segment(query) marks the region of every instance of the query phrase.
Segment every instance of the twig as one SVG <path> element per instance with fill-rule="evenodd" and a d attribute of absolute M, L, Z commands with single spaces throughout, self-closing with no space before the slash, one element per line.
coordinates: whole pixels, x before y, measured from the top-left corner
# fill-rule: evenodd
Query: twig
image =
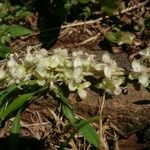
<path fill-rule="evenodd" d="M 105 94 L 104 92 L 101 104 L 99 111 L 100 115 L 99 124 L 99 131 L 100 139 L 101 149 L 104 150 L 109 150 L 109 149 L 106 139 L 103 128 L 102 119 L 103 110 L 105 101 Z"/>

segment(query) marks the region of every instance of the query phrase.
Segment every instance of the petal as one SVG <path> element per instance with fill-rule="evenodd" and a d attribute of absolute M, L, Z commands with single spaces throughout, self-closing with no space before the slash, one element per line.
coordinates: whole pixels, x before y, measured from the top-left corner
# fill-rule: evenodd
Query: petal
<path fill-rule="evenodd" d="M 43 86 L 45 85 L 46 81 L 41 79 L 42 80 L 37 80 L 38 85 Z"/>
<path fill-rule="evenodd" d="M 91 84 L 91 83 L 87 81 L 83 83 L 78 87 L 82 89 L 88 88 Z"/>
<path fill-rule="evenodd" d="M 117 87 L 113 92 L 116 96 L 117 95 L 121 94 L 122 90 L 121 87 Z"/>
<path fill-rule="evenodd" d="M 76 68 L 75 67 L 73 74 L 73 78 L 77 83 L 81 82 L 81 81 L 83 78 L 82 72 L 82 68 L 80 67 Z"/>
<path fill-rule="evenodd" d="M 110 54 L 108 53 L 104 53 L 102 56 L 102 60 L 104 63 L 108 63 L 111 59 L 110 58 Z"/>
<path fill-rule="evenodd" d="M 142 70 L 142 66 L 138 60 L 134 60 L 132 63 L 132 67 L 134 72 L 141 72 Z"/>
<path fill-rule="evenodd" d="M 112 68 L 108 66 L 105 66 L 104 71 L 105 76 L 110 79 L 112 75 Z"/>
<path fill-rule="evenodd" d="M 103 64 L 99 63 L 98 63 L 94 65 L 94 69 L 98 71 L 99 71 L 103 70 L 104 66 Z"/>
<path fill-rule="evenodd" d="M 78 57 L 74 60 L 73 65 L 74 68 L 81 67 L 82 66 L 82 62 L 80 58 Z"/>
<path fill-rule="evenodd" d="M 70 91 L 75 91 L 77 88 L 77 86 L 75 82 L 71 81 L 68 83 L 68 87 Z"/>
<path fill-rule="evenodd" d="M 51 69 L 52 68 L 56 68 L 59 64 L 60 60 L 59 62 L 59 57 L 57 55 L 53 55 L 55 56 L 52 56 L 49 62 L 50 64 Z"/>
<path fill-rule="evenodd" d="M 78 90 L 77 92 L 80 98 L 82 99 L 86 99 L 87 95 L 87 92 L 84 90 Z"/>
<path fill-rule="evenodd" d="M 143 87 L 147 87 L 149 84 L 150 83 L 149 78 L 147 74 L 141 74 L 143 75 L 139 76 L 139 81 L 142 85 Z"/>

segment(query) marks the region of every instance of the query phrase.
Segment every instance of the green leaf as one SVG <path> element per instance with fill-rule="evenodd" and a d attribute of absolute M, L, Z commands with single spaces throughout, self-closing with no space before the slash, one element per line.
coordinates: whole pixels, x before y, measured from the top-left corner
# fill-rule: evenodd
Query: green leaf
<path fill-rule="evenodd" d="M 59 99 L 60 97 L 60 100 L 62 104 L 62 109 L 63 113 L 68 120 L 72 123 L 76 121 L 75 116 L 72 110 L 67 102 L 67 98 L 65 97 L 64 96 L 60 88 L 56 87 L 53 89 L 53 91 L 56 95 Z"/>
<path fill-rule="evenodd" d="M 129 32 L 118 31 L 116 32 L 108 32 L 105 34 L 105 38 L 111 42 L 118 44 L 118 45 L 127 44 L 131 45 L 132 44 L 135 37 L 135 35 Z"/>
<path fill-rule="evenodd" d="M 19 111 L 16 116 L 12 124 L 11 130 L 10 133 L 10 137 L 9 146 L 11 150 L 12 148 L 13 146 L 13 150 L 18 150 L 19 148 L 19 142 L 20 128 L 20 112 L 22 111 Z"/>
<path fill-rule="evenodd" d="M 83 9 L 83 13 L 81 13 L 81 17 L 82 15 L 86 20 L 89 16 L 90 18 L 91 12 L 91 8 L 90 7 L 86 7 Z"/>
<path fill-rule="evenodd" d="M 3 59 L 7 57 L 7 55 L 8 57 L 11 52 L 11 48 L 4 45 L 5 44 L 0 44 L 0 59 Z"/>
<path fill-rule="evenodd" d="M 74 124 L 76 130 L 79 130 L 84 137 L 87 141 L 95 146 L 95 147 L 100 148 L 100 140 L 99 136 L 96 131 L 90 124 L 88 121 L 81 119 L 79 119 L 77 124 Z"/>
<path fill-rule="evenodd" d="M 116 10 L 117 8 L 116 0 L 102 0 L 101 3 L 101 7 L 102 11 L 108 14 L 108 15 L 112 15 Z"/>
<path fill-rule="evenodd" d="M 32 31 L 24 27 L 17 25 L 12 25 L 11 27 L 10 25 L 7 31 L 10 35 L 11 33 L 11 37 L 17 37 L 27 35 L 32 33 Z"/>
<path fill-rule="evenodd" d="M 82 119 L 78 120 L 76 119 L 74 114 L 72 110 L 68 104 L 67 102 L 67 98 L 65 98 L 61 90 L 62 89 L 55 87 L 57 88 L 53 89 L 54 92 L 58 98 L 60 98 L 61 103 L 62 101 L 62 109 L 63 113 L 65 116 L 71 123 L 75 129 L 75 133 L 73 135 L 77 133 L 79 130 L 81 133 L 89 143 L 93 144 L 94 146 L 98 148 L 100 147 L 99 138 L 98 134 L 97 134 L 95 129 L 89 124 L 89 121 L 86 121 Z"/>
<path fill-rule="evenodd" d="M 62 104 L 62 109 L 63 113 L 68 120 L 72 123 L 74 123 L 76 121 L 75 116 L 72 110 L 68 105 L 64 104 Z"/>
<path fill-rule="evenodd" d="M 7 108 L 0 114 L 0 118 L 1 122 L 5 120 L 6 118 L 7 117 L 13 113 L 17 110 L 21 108 L 25 103 L 30 102 L 28 101 L 32 99 L 30 98 L 34 98 L 33 97 L 35 93 L 36 92 L 34 92 L 30 93 L 24 94 L 16 98 L 13 102 L 9 104 Z"/>
<path fill-rule="evenodd" d="M 13 134 L 19 134 L 20 132 L 20 111 L 19 111 L 16 116 L 14 120 L 13 121 L 10 133 Z"/>

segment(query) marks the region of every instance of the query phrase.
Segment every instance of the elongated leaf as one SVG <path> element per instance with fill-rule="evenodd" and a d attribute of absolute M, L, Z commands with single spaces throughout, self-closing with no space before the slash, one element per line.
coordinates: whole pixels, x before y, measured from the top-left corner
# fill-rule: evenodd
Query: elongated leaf
<path fill-rule="evenodd" d="M 3 105 L 3 104 L 7 102 L 12 95 L 12 93 L 14 93 L 18 91 L 20 89 L 14 84 L 10 86 L 5 90 L 4 90 L 1 96 L 0 97 L 0 110 L 1 108 Z M 8 98 L 7 99 L 7 100 L 4 99 Z M 4 103 L 4 101 L 5 101 L 5 102 Z"/>
<path fill-rule="evenodd" d="M 33 93 L 24 94 L 18 97 L 9 105 L 8 106 L 0 115 L 0 120 L 3 121 L 5 120 L 7 116 L 12 114 L 14 112 L 19 109 L 26 103 L 30 100 L 32 100 L 30 99 L 34 96 L 35 92 L 31 92 Z"/>
<path fill-rule="evenodd" d="M 22 88 L 20 88 L 15 84 L 10 85 L 7 89 L 2 92 L 2 94 L 0 94 L 0 110 L 2 106 L 2 105 L 7 102 L 8 102 L 10 98 L 12 98 L 14 94 L 18 93 L 18 95 L 20 91 L 23 91 L 27 93 L 36 91 L 39 89 L 39 86 L 37 86 L 37 81 L 33 81 L 35 80 L 31 81 L 27 84 L 25 83 L 21 83 L 20 86 Z"/>
<path fill-rule="evenodd" d="M 11 52 L 11 48 L 4 45 L 5 44 L 0 44 L 0 59 L 3 59 L 7 57 Z"/>
<path fill-rule="evenodd" d="M 74 123 L 76 121 L 75 116 L 71 108 L 67 105 L 64 105 L 63 103 L 62 107 L 63 113 L 68 120 L 72 123 Z"/>
<path fill-rule="evenodd" d="M 63 113 L 68 120 L 72 123 L 76 121 L 75 116 L 71 108 L 67 102 L 67 98 L 65 97 L 64 96 L 60 88 L 57 87 L 53 89 L 53 90 L 57 97 L 59 97 L 62 104 L 62 109 Z"/>
<path fill-rule="evenodd" d="M 19 111 L 16 116 L 12 124 L 11 130 L 10 133 L 10 137 L 9 146 L 11 150 L 13 146 L 13 150 L 19 150 L 19 142 L 20 128 L 20 111 Z"/>
<path fill-rule="evenodd" d="M 11 37 L 17 37 L 27 35 L 32 33 L 32 31 L 24 27 L 17 25 L 11 25 L 13 26 L 9 26 L 8 30 L 6 31 L 11 34 Z"/>
<path fill-rule="evenodd" d="M 14 120 L 13 121 L 10 133 L 13 134 L 19 134 L 20 132 L 20 111 L 19 111 L 16 116 Z"/>
<path fill-rule="evenodd" d="M 88 121 L 81 119 L 79 119 L 77 124 L 74 124 L 76 130 L 80 131 L 81 133 L 88 142 L 92 144 L 96 147 L 99 148 L 100 146 L 100 140 L 99 136 L 96 131 L 90 124 Z"/>
<path fill-rule="evenodd" d="M 91 126 L 89 122 L 81 119 L 79 120 L 76 119 L 74 114 L 72 110 L 68 104 L 67 103 L 67 98 L 64 97 L 63 94 L 59 88 L 55 88 L 54 91 L 57 96 L 58 97 L 59 97 L 62 103 L 62 107 L 63 113 L 65 116 L 71 123 L 75 129 L 76 130 L 75 132 L 76 134 L 79 130 L 81 133 L 89 143 L 93 144 L 94 146 L 98 148 L 100 147 L 99 138 L 98 134 L 97 134 L 95 129 Z"/>

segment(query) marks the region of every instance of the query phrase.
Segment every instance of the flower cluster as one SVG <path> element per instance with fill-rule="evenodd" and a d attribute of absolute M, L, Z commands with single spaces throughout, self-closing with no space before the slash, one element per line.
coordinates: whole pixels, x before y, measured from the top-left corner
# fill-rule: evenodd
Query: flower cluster
<path fill-rule="evenodd" d="M 98 76 L 100 82 L 96 84 L 98 88 L 103 89 L 107 92 L 113 94 L 120 94 L 122 90 L 121 86 L 124 81 L 124 69 L 118 66 L 116 62 L 110 57 L 109 53 L 104 53 L 100 62 L 96 60 L 96 56 L 92 54 L 84 53 L 81 51 L 76 51 L 68 54 L 68 50 L 59 48 L 53 50 L 53 54 L 44 49 L 36 50 L 32 53 L 33 48 L 28 46 L 26 55 L 19 61 L 16 61 L 14 54 L 11 54 L 8 61 L 6 65 L 0 68 L 0 81 L 4 81 L 9 85 L 15 83 L 19 85 L 22 82 L 28 82 L 33 79 L 38 81 L 36 82 L 41 86 L 48 85 L 52 90 L 56 85 L 60 84 L 65 83 L 68 87 L 70 91 L 77 91 L 77 93 L 81 99 L 85 99 L 87 95 L 86 88 L 90 87 L 91 83 L 87 80 L 86 76 Z M 149 83 L 150 72 L 148 70 L 148 65 L 150 61 L 150 54 L 149 49 L 141 52 L 142 58 L 139 60 L 134 60 L 132 64 L 133 69 L 130 75 L 130 79 L 139 79 L 139 81 L 143 86 L 147 86 Z"/>
<path fill-rule="evenodd" d="M 133 80 L 136 79 L 137 79 L 142 86 L 147 87 L 149 86 L 150 82 L 150 47 L 147 48 L 139 52 L 139 55 L 141 55 L 141 58 L 137 60 L 138 59 L 134 59 L 132 63 L 132 71 L 129 75 L 129 79 Z"/>

